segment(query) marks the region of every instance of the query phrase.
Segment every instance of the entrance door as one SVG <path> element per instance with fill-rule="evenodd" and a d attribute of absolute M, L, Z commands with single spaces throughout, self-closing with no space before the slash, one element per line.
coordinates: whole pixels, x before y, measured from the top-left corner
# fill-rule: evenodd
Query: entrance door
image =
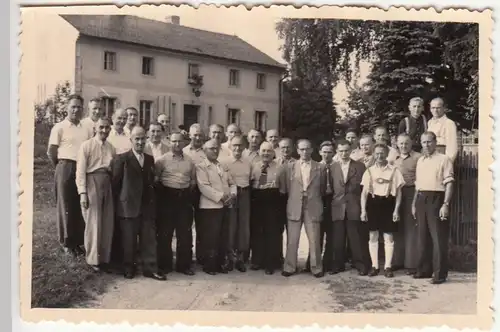
<path fill-rule="evenodd" d="M 189 128 L 192 124 L 197 123 L 198 123 L 199 111 L 200 106 L 199 105 L 195 105 L 185 104 L 184 107 L 184 112 L 183 125 L 185 126 L 186 130 L 189 130 Z"/>

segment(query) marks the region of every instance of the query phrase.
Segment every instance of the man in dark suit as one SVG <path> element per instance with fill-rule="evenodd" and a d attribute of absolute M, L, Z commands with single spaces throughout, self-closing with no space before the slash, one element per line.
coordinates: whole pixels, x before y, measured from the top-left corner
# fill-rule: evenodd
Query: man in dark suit
<path fill-rule="evenodd" d="M 131 131 L 132 150 L 116 156 L 112 163 L 112 178 L 113 194 L 115 198 L 115 212 L 119 220 L 122 238 L 124 272 L 125 278 L 130 279 L 134 278 L 136 271 L 136 264 L 135 257 L 137 246 L 137 239 L 139 235 L 139 241 L 143 275 L 156 280 L 166 280 L 165 274 L 158 273 L 157 263 L 155 215 L 154 166 L 154 160 L 152 156 L 144 153 L 144 149 L 146 141 L 146 132 L 141 126 L 135 126 Z"/>
<path fill-rule="evenodd" d="M 360 201 L 361 191 L 361 180 L 366 168 L 363 162 L 357 161 L 350 158 L 351 149 L 349 141 L 343 140 L 338 142 L 337 147 L 337 154 L 340 156 L 339 161 L 331 165 L 332 197 L 332 204 L 331 211 L 333 223 L 333 247 L 334 265 L 332 274 L 334 274 L 345 271 L 345 251 L 346 235 L 349 240 L 353 263 L 360 275 L 366 275 L 370 265 L 368 249 L 368 237 L 366 233 L 362 228 L 360 219 L 361 211 Z"/>

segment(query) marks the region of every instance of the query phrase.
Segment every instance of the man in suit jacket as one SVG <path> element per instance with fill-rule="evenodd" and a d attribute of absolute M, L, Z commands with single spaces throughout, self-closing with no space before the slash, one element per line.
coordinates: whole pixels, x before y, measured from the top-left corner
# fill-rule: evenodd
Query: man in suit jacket
<path fill-rule="evenodd" d="M 332 206 L 331 211 L 333 223 L 333 252 L 334 264 L 332 274 L 334 274 L 345 271 L 345 252 L 346 234 L 349 241 L 353 263 L 360 275 L 366 275 L 370 264 L 368 250 L 368 239 L 367 234 L 364 234 L 360 220 L 361 208 L 360 204 L 361 190 L 361 180 L 366 168 L 363 162 L 354 160 L 350 158 L 351 149 L 349 141 L 343 140 L 338 142 L 337 149 L 337 153 L 340 158 L 339 162 L 333 163 L 331 167 Z"/>
<path fill-rule="evenodd" d="M 152 156 L 144 153 L 144 149 L 146 141 L 146 132 L 141 126 L 135 126 L 131 131 L 132 150 L 116 156 L 112 163 L 112 178 L 113 194 L 115 198 L 115 212 L 119 220 L 122 238 L 124 272 L 125 278 L 132 279 L 135 275 L 135 257 L 137 246 L 137 238 L 139 235 L 140 251 L 143 267 L 142 266 L 143 276 L 158 280 L 166 280 L 165 274 L 158 273 L 157 263 L 156 246 L 155 207 L 154 174 L 154 161 Z"/>
<path fill-rule="evenodd" d="M 299 242 L 302 226 L 304 224 L 309 244 L 309 250 L 311 271 L 315 277 L 319 278 L 324 276 L 321 259 L 320 228 L 323 212 L 323 197 L 326 191 L 326 175 L 325 166 L 311 159 L 312 149 L 311 141 L 305 140 L 301 140 L 298 144 L 298 153 L 301 159 L 294 163 L 285 164 L 280 175 L 280 190 L 282 194 L 288 194 L 287 211 L 287 247 L 285 261 L 282 275 L 288 277 L 297 272 L 297 258 Z"/>

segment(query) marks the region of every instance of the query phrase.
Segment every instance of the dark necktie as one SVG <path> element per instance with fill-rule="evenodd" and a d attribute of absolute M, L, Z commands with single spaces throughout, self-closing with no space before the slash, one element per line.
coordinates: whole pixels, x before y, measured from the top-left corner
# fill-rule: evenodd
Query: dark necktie
<path fill-rule="evenodd" d="M 267 184 L 267 170 L 269 166 L 268 164 L 264 163 L 263 163 L 261 167 L 261 174 L 259 180 L 259 186 L 263 186 Z"/>
<path fill-rule="evenodd" d="M 326 171 L 327 181 L 327 185 L 326 189 L 327 193 L 331 193 L 332 192 L 331 185 L 331 178 L 330 169 L 330 165 L 327 164 Z"/>

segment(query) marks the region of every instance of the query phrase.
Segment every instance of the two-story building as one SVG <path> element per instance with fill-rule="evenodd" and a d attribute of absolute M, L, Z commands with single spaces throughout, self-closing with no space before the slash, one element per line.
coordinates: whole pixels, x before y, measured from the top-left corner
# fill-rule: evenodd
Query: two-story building
<path fill-rule="evenodd" d="M 146 126 L 161 113 L 169 115 L 171 130 L 183 124 L 187 127 L 197 122 L 206 127 L 210 124 L 217 123 L 226 126 L 230 123 L 238 123 L 245 132 L 253 127 L 263 130 L 279 127 L 280 83 L 286 67 L 236 36 L 206 31 L 182 26 L 178 16 L 173 16 L 161 21 L 126 15 L 61 15 L 69 29 L 73 29 L 74 43 L 74 74 L 70 81 L 74 86 L 75 92 L 80 93 L 86 101 L 96 96 L 102 98 L 102 105 L 107 115 L 111 115 L 116 108 L 133 106 L 139 110 L 141 124 Z"/>

